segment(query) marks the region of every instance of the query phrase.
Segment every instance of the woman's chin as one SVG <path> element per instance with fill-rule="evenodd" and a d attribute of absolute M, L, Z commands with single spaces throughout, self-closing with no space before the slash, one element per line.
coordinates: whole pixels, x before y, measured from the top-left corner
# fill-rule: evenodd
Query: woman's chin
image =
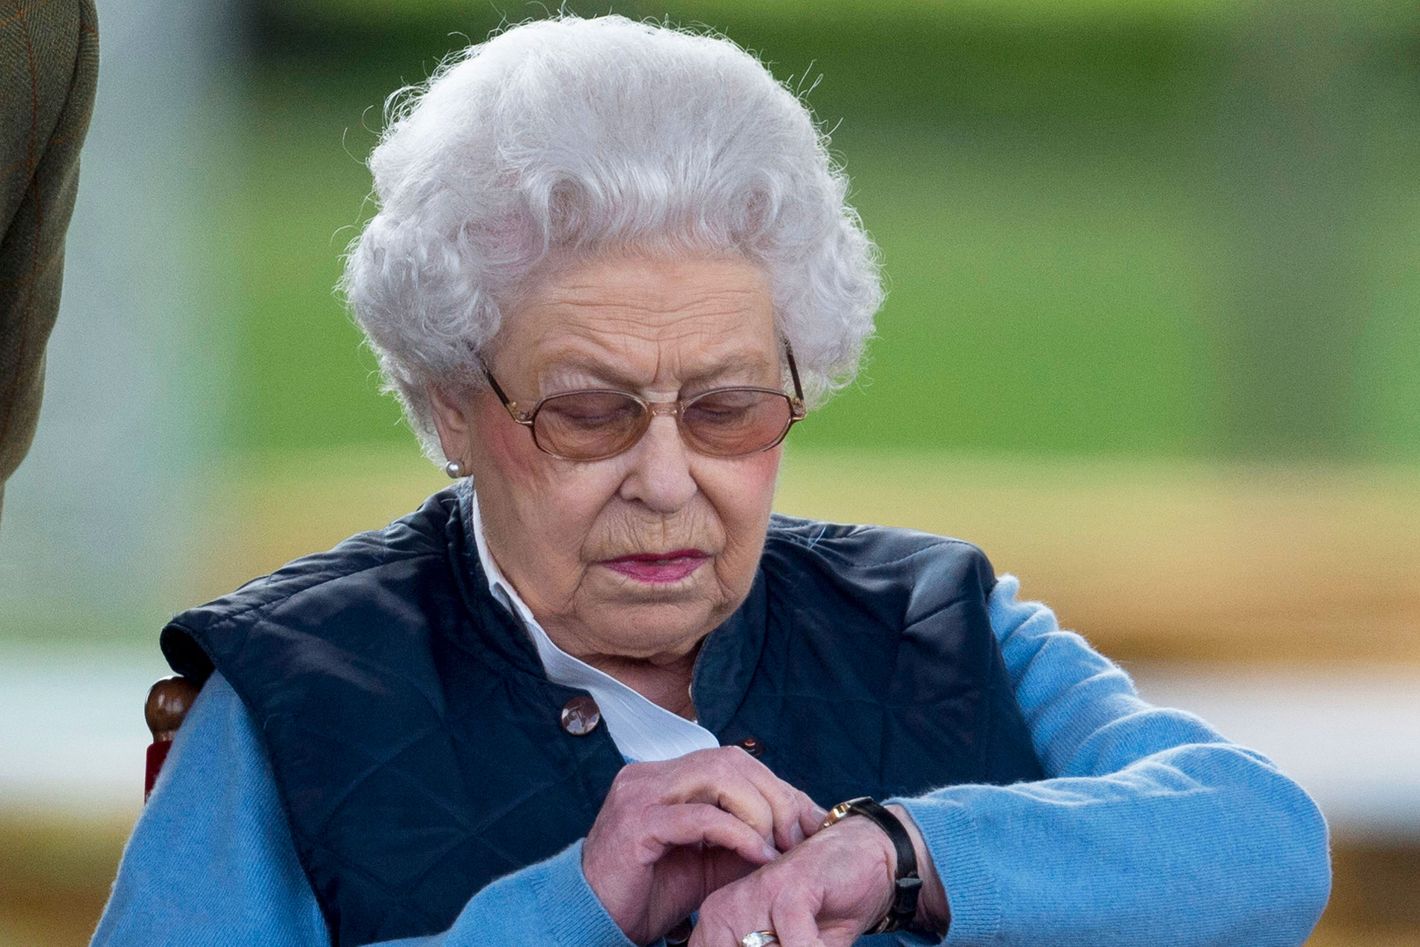
<path fill-rule="evenodd" d="M 596 582 L 599 600 L 590 608 L 580 611 L 586 624 L 600 632 L 592 632 L 608 652 L 636 660 L 686 653 L 726 618 L 734 608 L 713 578 L 713 570 L 704 566 L 675 581 L 640 581 L 606 569 L 605 582 Z"/>

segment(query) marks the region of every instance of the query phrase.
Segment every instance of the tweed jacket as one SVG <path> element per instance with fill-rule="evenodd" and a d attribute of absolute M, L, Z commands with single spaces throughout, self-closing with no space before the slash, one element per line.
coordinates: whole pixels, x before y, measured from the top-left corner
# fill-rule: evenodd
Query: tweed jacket
<path fill-rule="evenodd" d="M 89 124 L 96 87 L 98 48 L 94 0 L 0 0 L 0 506 L 6 481 L 29 448 L 37 421 L 43 387 L 44 351 L 57 314 L 62 280 L 64 239 L 77 192 L 80 149 Z"/>

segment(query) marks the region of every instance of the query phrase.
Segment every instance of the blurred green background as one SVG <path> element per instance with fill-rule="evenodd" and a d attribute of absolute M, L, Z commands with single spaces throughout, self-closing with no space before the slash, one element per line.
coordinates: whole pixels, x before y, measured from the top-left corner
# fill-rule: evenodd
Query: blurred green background
<path fill-rule="evenodd" d="M 593 9 L 707 22 L 756 52 L 810 101 L 854 181 L 854 200 L 883 251 L 892 287 L 863 382 L 796 434 L 796 445 L 1201 457 L 1255 456 L 1406 461 L 1420 460 L 1420 319 L 1420 212 L 1415 5 L 1185 2 L 811 3 L 597 3 Z M 369 187 L 362 162 L 381 123 L 379 103 L 396 86 L 422 78 L 459 36 L 481 37 L 501 19 L 491 8 L 453 2 L 296 1 L 258 7 L 244 80 L 247 101 L 233 153 L 247 186 L 233 189 L 234 252 L 241 276 L 238 398 L 232 403 L 231 446 L 244 451 L 406 439 L 393 409 L 349 362 L 360 341 L 329 292 Z"/>
<path fill-rule="evenodd" d="M 1420 932 L 1420 739 L 1407 742 L 1420 712 L 1420 298 L 1420 8 L 1411 0 L 706 0 L 664 4 L 602 0 L 562 8 L 710 25 L 755 52 L 812 105 L 853 181 L 852 199 L 882 250 L 890 289 L 861 379 L 793 432 L 781 485 L 781 509 L 836 519 L 899 523 L 968 537 L 1139 677 L 1145 695 L 1172 696 L 1263 747 L 1319 796 L 1337 834 L 1337 896 L 1313 944 L 1416 944 Z M 39 441 L 9 491 L 0 536 L 0 716 L 21 721 L 41 706 L 60 723 L 22 727 L 0 778 L 0 944 L 81 943 L 93 925 L 137 805 L 143 684 L 163 671 L 154 632 L 171 612 L 409 509 L 441 483 L 377 384 L 374 361 L 333 292 L 343 250 L 372 211 L 364 159 L 379 133 L 384 98 L 500 24 L 547 14 L 542 3 L 354 0 L 136 0 L 99 9 L 105 58 Z M 1268 692 L 1297 714 L 1279 727 L 1244 697 Z"/>

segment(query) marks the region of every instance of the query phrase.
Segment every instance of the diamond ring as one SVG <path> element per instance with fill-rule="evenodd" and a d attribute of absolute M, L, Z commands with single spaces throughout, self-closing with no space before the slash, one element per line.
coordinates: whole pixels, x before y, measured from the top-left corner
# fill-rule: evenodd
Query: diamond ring
<path fill-rule="evenodd" d="M 765 945 L 778 944 L 779 940 L 775 932 L 771 930 L 753 931 L 745 936 L 740 940 L 741 947 L 767 947 Z"/>

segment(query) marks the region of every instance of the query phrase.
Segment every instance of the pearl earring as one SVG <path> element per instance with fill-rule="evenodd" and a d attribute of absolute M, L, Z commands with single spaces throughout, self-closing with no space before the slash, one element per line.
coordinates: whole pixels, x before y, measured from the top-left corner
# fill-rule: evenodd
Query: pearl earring
<path fill-rule="evenodd" d="M 448 477 L 452 479 L 457 479 L 463 476 L 463 471 L 462 466 L 457 460 L 449 460 L 444 466 L 444 470 Z"/>

